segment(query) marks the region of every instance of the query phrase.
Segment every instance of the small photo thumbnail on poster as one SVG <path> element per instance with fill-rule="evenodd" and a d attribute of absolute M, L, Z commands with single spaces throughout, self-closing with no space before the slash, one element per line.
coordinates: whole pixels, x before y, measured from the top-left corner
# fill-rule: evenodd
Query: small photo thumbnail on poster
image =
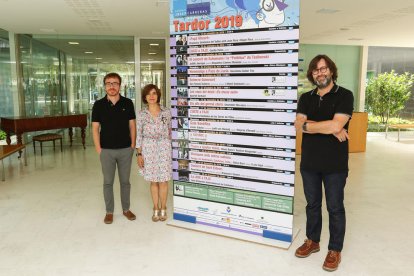
<path fill-rule="evenodd" d="M 188 109 L 187 107 L 183 107 L 181 106 L 177 108 L 177 115 L 180 117 L 188 117 Z"/>
<path fill-rule="evenodd" d="M 189 149 L 187 148 L 179 148 L 178 151 L 178 159 L 189 159 Z"/>
<path fill-rule="evenodd" d="M 187 59 L 187 55 L 185 54 L 179 54 L 177 55 L 176 56 L 176 62 L 177 66 L 189 65 L 188 64 Z"/>
<path fill-rule="evenodd" d="M 177 103 L 178 106 L 187 106 L 188 104 L 187 98 L 178 98 Z"/>
<path fill-rule="evenodd" d="M 180 45 L 182 46 L 177 46 L 176 48 L 176 52 L 179 54 L 186 54 L 187 52 L 187 50 L 188 46 L 186 45 Z"/>
<path fill-rule="evenodd" d="M 177 73 L 180 74 L 187 74 L 188 70 L 188 66 L 178 66 L 177 69 Z"/>
<path fill-rule="evenodd" d="M 184 185 L 176 184 L 174 184 L 174 194 L 176 195 L 180 195 L 184 196 L 184 189 L 185 189 Z"/>
<path fill-rule="evenodd" d="M 187 35 L 185 35 L 179 34 L 181 35 L 176 35 L 176 45 L 178 46 L 182 45 L 186 45 L 188 44 L 187 41 Z"/>
<path fill-rule="evenodd" d="M 177 135 L 178 135 L 178 139 L 181 140 L 188 140 L 189 135 L 188 130 L 178 130 Z"/>
<path fill-rule="evenodd" d="M 177 85 L 180 86 L 187 86 L 187 75 L 181 75 L 181 74 L 177 76 L 178 81 Z"/>
<path fill-rule="evenodd" d="M 178 143 L 178 147 L 184 149 L 189 149 L 189 142 L 185 140 L 180 140 Z"/>
<path fill-rule="evenodd" d="M 178 170 L 182 170 L 187 171 L 189 168 L 189 160 L 185 160 L 181 159 L 183 160 L 178 160 Z"/>
<path fill-rule="evenodd" d="M 178 171 L 179 179 L 181 181 L 189 181 L 189 171 Z"/>
<path fill-rule="evenodd" d="M 188 88 L 186 87 L 178 87 L 177 89 L 177 93 L 178 97 L 188 97 Z"/>
<path fill-rule="evenodd" d="M 184 117 L 180 117 L 182 118 L 178 118 L 178 128 L 187 129 L 189 128 L 189 119 Z"/>

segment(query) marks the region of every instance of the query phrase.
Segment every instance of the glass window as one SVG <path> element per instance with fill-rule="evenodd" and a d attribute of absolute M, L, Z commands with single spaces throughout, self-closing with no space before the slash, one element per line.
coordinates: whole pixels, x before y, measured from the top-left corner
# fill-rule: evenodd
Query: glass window
<path fill-rule="evenodd" d="M 11 69 L 12 63 L 10 57 L 10 53 L 9 34 L 6 30 L 0 29 L 0 116 L 5 117 L 14 115 L 14 110 L 12 82 Z"/>
<path fill-rule="evenodd" d="M 165 106 L 166 102 L 166 89 L 165 56 L 165 39 L 140 39 L 140 69 L 141 89 L 146 85 L 151 83 L 156 85 L 160 88 L 162 95 L 160 103 Z"/>
<path fill-rule="evenodd" d="M 414 48 L 394 47 L 369 47 L 368 50 L 367 78 L 368 79 L 382 73 L 394 71 L 399 74 L 407 72 L 414 74 Z M 410 120 L 414 119 L 414 87 L 412 87 L 410 99 L 406 103 L 405 107 L 400 113 L 401 118 Z"/>
<path fill-rule="evenodd" d="M 22 76 L 24 101 L 25 116 L 39 116 L 63 114 L 67 113 L 67 109 L 63 109 L 62 102 L 62 98 L 63 90 L 61 86 L 60 65 L 60 54 L 58 50 L 28 36 L 24 35 L 20 35 L 19 53 L 20 55 L 20 71 Z"/>
<path fill-rule="evenodd" d="M 94 102 L 105 95 L 103 83 L 103 77 L 110 72 L 117 72 L 122 78 L 121 94 L 135 101 L 135 89 L 134 46 L 133 37 L 115 36 L 78 36 L 36 35 L 29 36 L 21 35 L 20 40 L 21 73 L 23 78 L 23 90 L 26 115 L 50 115 L 70 113 L 85 113 L 89 112 Z"/>

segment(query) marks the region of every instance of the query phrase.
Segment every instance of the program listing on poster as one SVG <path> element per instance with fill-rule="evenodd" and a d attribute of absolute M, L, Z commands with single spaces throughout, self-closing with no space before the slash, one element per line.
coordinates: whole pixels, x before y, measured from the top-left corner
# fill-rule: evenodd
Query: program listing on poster
<path fill-rule="evenodd" d="M 290 149 L 294 150 L 295 146 L 295 140 L 293 139 L 276 138 L 270 137 L 261 137 L 251 136 L 247 137 L 243 135 L 231 135 L 210 133 L 198 132 L 190 132 L 187 136 L 189 140 L 196 142 L 222 143 L 231 144 L 237 142 L 238 145 L 248 145 L 264 147 L 274 147 Z M 177 138 L 173 137 L 173 139 L 178 139 L 181 131 L 177 131 Z"/>
<path fill-rule="evenodd" d="M 297 76 L 229 76 L 220 76 L 190 77 L 192 76 L 188 77 L 187 76 L 188 86 L 217 86 L 215 85 L 224 86 L 245 86 L 245 87 L 261 85 L 269 87 L 270 86 L 280 85 L 289 86 L 293 86 L 297 85 Z"/>
<path fill-rule="evenodd" d="M 265 183 L 257 181 L 245 180 L 240 180 L 229 177 L 224 177 L 209 175 L 204 175 L 197 173 L 188 173 L 188 181 L 191 182 L 198 183 L 220 187 L 234 188 L 243 190 L 259 192 L 275 194 L 287 196 L 294 196 L 294 186 L 286 183 L 274 182 L 274 184 Z M 179 180 L 179 178 L 173 177 L 174 180 Z"/>
<path fill-rule="evenodd" d="M 299 27 L 281 27 L 279 28 L 274 28 L 266 30 L 250 29 L 252 30 L 236 30 L 225 32 L 196 33 L 192 34 L 188 34 L 187 39 L 187 43 L 189 46 L 196 45 L 219 44 L 227 44 L 250 43 L 259 42 L 265 44 L 268 42 L 277 41 L 296 41 L 299 36 Z M 176 45 L 176 36 L 172 36 L 170 41 L 172 45 Z"/>
<path fill-rule="evenodd" d="M 277 87 L 273 86 L 269 87 L 262 87 L 212 87 L 205 88 L 199 87 L 173 87 L 171 91 L 172 97 L 178 97 L 203 98 L 226 99 L 256 99 L 279 100 L 288 100 L 297 101 L 297 87 Z"/>
<path fill-rule="evenodd" d="M 297 63 L 298 57 L 298 53 L 294 52 L 290 53 L 268 53 L 260 54 L 262 53 L 252 54 L 217 55 L 203 56 L 187 56 L 186 66 L 201 66 L 224 65 L 248 65 L 271 64 L 280 64 L 278 63 L 290 64 Z M 170 65 L 174 67 L 177 66 L 177 61 L 176 57 L 171 57 L 170 61 Z"/>
<path fill-rule="evenodd" d="M 248 123 L 229 122 L 222 120 L 211 120 L 197 119 L 179 118 L 172 120 L 172 128 L 177 129 L 178 127 L 186 129 L 194 130 L 209 131 L 216 131 L 225 132 L 261 134 L 275 135 L 288 136 L 296 136 L 296 131 L 292 127 L 292 123 L 282 124 L 276 124 L 266 123 L 262 124 Z"/>
<path fill-rule="evenodd" d="M 231 188 L 243 190 L 247 190 L 248 192 L 250 186 L 255 186 L 256 188 L 255 192 L 265 192 L 278 190 L 283 192 L 285 196 L 290 196 L 291 189 L 294 185 L 289 183 L 279 182 L 268 180 L 245 178 L 229 176 L 224 176 L 220 174 L 216 173 L 212 174 L 201 173 L 193 171 L 173 171 L 173 180 L 186 182 L 191 183 L 197 183 L 205 185 L 211 185 Z M 228 186 L 229 184 L 234 186 Z M 284 187 L 283 189 L 279 187 Z"/>
<path fill-rule="evenodd" d="M 280 138 L 268 137 L 248 136 L 244 135 L 231 135 L 211 133 L 192 131 L 190 132 L 187 130 L 172 131 L 172 139 L 190 140 L 194 142 L 222 143 L 227 144 L 234 144 L 236 141 L 238 145 L 257 146 L 266 148 L 267 147 L 294 149 L 295 147 L 295 140 L 293 139 Z"/>
<path fill-rule="evenodd" d="M 232 108 L 261 109 L 296 110 L 297 106 L 296 101 L 276 100 L 260 100 L 236 99 L 205 99 L 201 98 L 197 99 L 193 98 L 188 99 L 184 98 L 173 98 L 171 101 L 171 106 L 178 106 L 201 107 L 219 107 Z"/>
<path fill-rule="evenodd" d="M 208 143 L 204 143 L 189 141 L 184 141 L 184 144 L 180 143 L 180 141 L 173 141 L 173 148 L 182 148 L 181 145 L 183 145 L 183 148 L 200 150 L 209 151 L 223 152 L 234 153 L 255 155 L 262 156 L 274 156 L 288 158 L 295 160 L 296 155 L 294 150 L 290 149 L 278 148 L 266 147 L 250 146 L 242 145 L 244 146 L 239 146 L 235 144 L 228 144 Z M 236 144 L 239 141 L 235 141 Z"/>
<path fill-rule="evenodd" d="M 218 153 L 199 151 L 189 151 L 189 160 L 194 161 L 215 163 L 248 167 L 272 170 L 278 170 L 290 172 L 294 172 L 295 168 L 295 164 L 294 160 L 287 160 L 287 158 L 268 156 L 254 157 L 256 156 L 244 156 L 239 154 L 227 153 Z M 173 152 L 173 158 L 178 158 L 178 151 L 176 148 Z"/>
<path fill-rule="evenodd" d="M 254 43 L 249 43 L 237 44 L 233 43 L 229 44 L 220 44 L 210 45 L 192 46 L 187 48 L 186 50 L 188 54 L 202 54 L 225 53 L 248 52 L 254 48 L 254 51 L 268 51 L 291 50 L 299 50 L 299 45 L 297 41 L 283 41 L 278 43 L 273 41 L 271 42 L 267 42 L 267 44 L 263 44 L 262 42 Z M 171 54 L 177 53 L 173 48 Z"/>
<path fill-rule="evenodd" d="M 210 119 L 231 120 L 256 121 L 262 121 L 285 122 L 294 122 L 296 115 L 294 110 L 289 111 L 285 110 L 263 111 L 253 111 L 230 109 L 219 109 L 221 108 L 213 109 L 192 108 L 187 110 L 188 118 Z M 178 110 L 172 109 L 173 116 L 177 118 Z"/>
<path fill-rule="evenodd" d="M 280 172 L 276 170 L 266 170 L 239 166 L 232 166 L 215 163 L 210 163 L 193 161 L 189 161 L 185 163 L 188 165 L 188 171 L 198 173 L 204 173 L 208 174 L 224 176 L 228 176 L 253 180 L 258 180 L 271 181 L 277 178 L 279 182 L 294 185 L 294 174 L 292 173 Z M 178 164 L 180 160 L 174 160 L 173 163 L 173 167 L 176 171 L 179 169 Z"/>
<path fill-rule="evenodd" d="M 240 66 L 236 67 L 224 66 L 200 66 L 196 67 L 189 67 L 185 69 L 188 75 L 210 75 L 221 74 L 219 75 L 226 74 L 241 74 L 245 75 L 256 74 L 271 74 L 275 75 L 283 73 L 289 73 L 296 74 L 298 70 L 296 67 L 280 66 L 279 67 L 273 66 L 264 66 L 260 67 L 254 66 L 250 67 Z M 171 75 L 177 74 L 177 69 L 171 69 Z"/>

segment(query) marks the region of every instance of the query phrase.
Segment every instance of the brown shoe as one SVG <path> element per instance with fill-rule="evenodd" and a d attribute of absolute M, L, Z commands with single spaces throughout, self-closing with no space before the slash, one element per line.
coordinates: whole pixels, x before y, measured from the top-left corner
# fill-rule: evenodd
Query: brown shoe
<path fill-rule="evenodd" d="M 129 220 L 131 220 L 131 221 L 136 219 L 136 217 L 129 209 L 128 211 L 124 212 L 126 211 L 123 211 L 123 215 Z"/>
<path fill-rule="evenodd" d="M 341 252 L 330 250 L 329 250 L 324 262 L 323 267 L 324 270 L 329 271 L 333 271 L 337 270 L 338 267 L 340 262 L 341 262 Z"/>
<path fill-rule="evenodd" d="M 319 243 L 314 242 L 311 240 L 309 239 L 307 239 L 303 242 L 305 243 L 296 250 L 295 255 L 296 257 L 303 258 L 307 257 L 313 253 L 320 251 L 320 248 Z"/>
<path fill-rule="evenodd" d="M 113 215 L 112 213 L 108 213 L 105 215 L 104 222 L 106 224 L 112 224 L 113 220 Z"/>

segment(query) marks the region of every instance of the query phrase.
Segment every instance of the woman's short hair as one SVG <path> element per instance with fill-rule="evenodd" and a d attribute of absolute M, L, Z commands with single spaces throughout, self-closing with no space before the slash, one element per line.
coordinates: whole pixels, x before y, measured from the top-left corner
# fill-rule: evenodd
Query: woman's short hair
<path fill-rule="evenodd" d="M 312 72 L 315 69 L 317 69 L 317 64 L 320 60 L 324 59 L 326 63 L 327 66 L 332 73 L 332 78 L 334 82 L 336 82 L 338 75 L 338 71 L 336 66 L 334 62 L 326 55 L 317 55 L 317 56 L 313 58 L 309 64 L 309 66 L 307 72 L 307 78 L 312 84 L 316 84 L 315 83 Z"/>
<path fill-rule="evenodd" d="M 161 92 L 159 88 L 156 85 L 152 84 L 148 84 L 144 86 L 141 93 L 141 96 L 143 103 L 148 104 L 147 99 L 146 101 L 146 96 L 149 95 L 150 91 L 154 89 L 156 89 L 155 90 L 157 94 L 157 103 L 160 103 L 161 96 Z"/>

